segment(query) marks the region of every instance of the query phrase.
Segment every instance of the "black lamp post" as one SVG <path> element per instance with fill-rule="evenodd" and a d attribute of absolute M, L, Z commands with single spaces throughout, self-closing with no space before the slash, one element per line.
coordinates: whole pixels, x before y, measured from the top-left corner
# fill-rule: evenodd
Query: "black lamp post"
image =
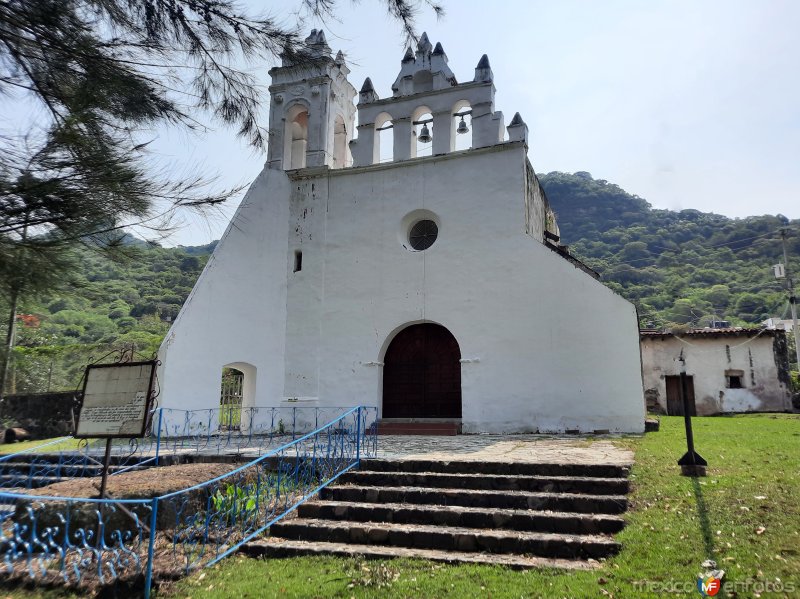
<path fill-rule="evenodd" d="M 685 359 L 682 351 L 679 359 L 680 365 L 680 377 L 681 395 L 684 414 L 685 428 L 687 443 L 687 451 L 678 462 L 681 467 L 681 474 L 685 476 L 706 476 L 707 461 L 694 450 L 693 434 L 686 376 L 686 368 Z"/>

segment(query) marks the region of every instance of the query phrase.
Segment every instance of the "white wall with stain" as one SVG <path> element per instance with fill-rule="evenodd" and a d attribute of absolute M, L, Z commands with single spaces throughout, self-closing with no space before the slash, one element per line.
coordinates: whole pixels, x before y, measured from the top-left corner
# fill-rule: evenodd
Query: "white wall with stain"
<path fill-rule="evenodd" d="M 667 410 L 666 376 L 678 376 L 680 372 L 679 356 L 684 355 L 687 375 L 693 377 L 697 415 L 737 412 L 770 411 L 785 411 L 791 409 L 791 396 L 787 381 L 781 381 L 782 360 L 779 342 L 776 346 L 776 336 L 786 335 L 783 331 L 761 330 L 756 329 L 748 331 L 699 331 L 687 334 L 655 333 L 643 333 L 641 337 L 643 379 L 645 391 L 656 399 L 663 412 Z M 727 374 L 741 375 L 742 388 L 731 388 Z"/>
<path fill-rule="evenodd" d="M 307 152 L 319 165 L 284 172 L 280 152 L 271 151 L 269 163 L 253 185 L 161 348 L 162 406 L 193 410 L 218 405 L 221 366 L 235 361 L 252 365 L 257 377 L 253 399 L 258 406 L 288 405 L 289 400 L 302 400 L 303 405 L 336 406 L 361 404 L 382 407 L 383 355 L 395 334 L 412 323 L 441 323 L 457 340 L 461 350 L 462 425 L 465 432 L 644 431 L 644 411 L 637 318 L 634 306 L 543 243 L 543 230 L 558 231 L 548 207 L 542 193 L 530 193 L 532 171 L 527 160 L 527 128 L 517 115 L 508 126 L 510 141 L 495 133 L 498 114 L 488 103 L 475 113 L 494 119 L 476 127 L 482 147 L 374 164 L 362 144 L 375 138 L 368 134 L 356 141 L 363 146 L 355 167 L 344 168 L 327 151 L 329 136 L 309 132 Z M 273 105 L 272 118 L 280 120 L 283 107 L 297 104 L 290 94 L 310 95 L 303 101 L 322 110 L 334 110 L 343 101 L 314 101 L 312 82 L 322 94 L 349 88 L 340 79 L 335 86 L 304 80 L 293 86 L 288 70 L 280 70 L 280 106 Z M 422 252 L 411 249 L 408 229 L 422 217 L 433 219 L 439 227 L 436 243 Z M 410 62 L 395 94 L 401 106 L 430 105 L 437 86 L 416 96 Z M 494 97 L 487 59 L 466 87 Z M 317 77 L 341 77 L 343 66 L 323 60 Z M 287 127 L 270 128 L 278 148 L 286 146 L 279 137 Z M 440 89 L 451 99 L 459 95 L 458 84 Z M 424 69 L 427 53 L 437 53 L 428 46 L 414 64 Z M 330 123 L 328 116 L 309 114 L 309 122 Z M 446 56 L 437 56 L 432 64 L 442 72 Z M 561 315 L 570 314 L 570 326 L 564 326 Z M 306 64 L 297 76 L 308 75 Z"/>

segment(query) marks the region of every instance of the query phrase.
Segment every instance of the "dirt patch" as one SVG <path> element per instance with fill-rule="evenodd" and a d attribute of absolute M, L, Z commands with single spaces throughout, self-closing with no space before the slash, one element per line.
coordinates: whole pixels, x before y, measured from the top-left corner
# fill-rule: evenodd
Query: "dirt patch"
<path fill-rule="evenodd" d="M 237 468 L 236 464 L 214 463 L 202 463 L 155 467 L 144 470 L 127 472 L 108 477 L 107 486 L 108 495 L 116 499 L 138 499 L 151 498 L 182 490 L 225 474 Z M 27 491 L 27 495 L 78 498 L 94 498 L 98 497 L 101 477 L 91 477 L 66 480 L 33 490 Z"/>

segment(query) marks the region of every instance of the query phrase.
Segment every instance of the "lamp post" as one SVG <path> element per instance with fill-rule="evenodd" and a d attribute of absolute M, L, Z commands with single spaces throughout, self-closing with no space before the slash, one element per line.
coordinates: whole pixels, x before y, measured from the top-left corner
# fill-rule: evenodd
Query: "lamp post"
<path fill-rule="evenodd" d="M 685 428 L 687 443 L 687 451 L 678 462 L 681 467 L 681 474 L 685 476 L 706 476 L 707 461 L 694 450 L 693 434 L 688 394 L 685 359 L 682 352 L 678 359 L 680 363 L 680 382 L 682 403 L 683 407 Z"/>

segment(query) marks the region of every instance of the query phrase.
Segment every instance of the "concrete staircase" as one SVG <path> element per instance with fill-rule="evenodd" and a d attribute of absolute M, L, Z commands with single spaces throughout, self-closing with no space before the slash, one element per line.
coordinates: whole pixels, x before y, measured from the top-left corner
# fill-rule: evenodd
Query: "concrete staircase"
<path fill-rule="evenodd" d="M 253 555 L 283 556 L 309 554 L 361 555 L 375 558 L 416 557 L 438 561 L 492 563 L 518 568 L 542 567 L 589 568 L 599 559 L 618 553 L 620 546 L 611 536 L 625 527 L 621 514 L 627 509 L 628 467 L 611 465 L 548 464 L 376 459 L 362 461 L 362 469 L 344 474 L 336 484 L 323 490 L 319 498 L 299 506 L 297 518 L 284 520 L 272 526 L 269 539 L 246 545 L 244 551 Z"/>

